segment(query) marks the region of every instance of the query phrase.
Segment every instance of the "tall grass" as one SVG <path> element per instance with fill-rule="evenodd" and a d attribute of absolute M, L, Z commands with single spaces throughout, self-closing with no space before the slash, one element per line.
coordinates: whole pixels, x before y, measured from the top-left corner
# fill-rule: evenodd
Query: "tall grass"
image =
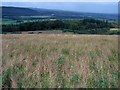
<path fill-rule="evenodd" d="M 8 35 L 3 35 L 3 57 L 2 61 L 3 73 L 2 79 L 3 83 L 3 87 L 7 87 L 30 88 L 81 88 L 89 87 L 87 88 L 117 88 L 118 86 L 118 51 L 117 53 L 118 45 L 117 36 L 113 35 L 114 36 L 104 35 L 75 35 L 69 34 L 71 35 L 63 34 L 64 35 L 56 34 L 57 35 L 51 34 L 27 35 L 18 35 L 10 34 L 12 35 L 6 34 Z"/>

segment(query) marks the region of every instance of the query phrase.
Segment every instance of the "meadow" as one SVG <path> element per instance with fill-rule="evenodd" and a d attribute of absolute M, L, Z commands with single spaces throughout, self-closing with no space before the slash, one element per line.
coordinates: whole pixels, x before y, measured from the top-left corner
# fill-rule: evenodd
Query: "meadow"
<path fill-rule="evenodd" d="M 117 88 L 118 86 L 118 36 L 116 35 L 86 35 L 60 34 L 3 34 L 2 42 L 3 46 L 2 71 L 3 69 L 2 76 L 2 81 L 3 87 L 25 88 Z"/>
<path fill-rule="evenodd" d="M 2 19 L 2 22 L 0 24 L 4 25 L 17 24 L 17 20 L 7 19 Z"/>

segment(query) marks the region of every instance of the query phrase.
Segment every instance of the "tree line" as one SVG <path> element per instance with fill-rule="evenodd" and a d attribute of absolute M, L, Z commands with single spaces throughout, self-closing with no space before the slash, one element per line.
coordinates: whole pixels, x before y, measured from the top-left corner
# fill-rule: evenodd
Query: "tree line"
<path fill-rule="evenodd" d="M 2 30 L 3 34 L 5 32 L 10 32 L 25 31 L 31 31 L 46 30 L 62 30 L 64 32 L 82 33 L 89 33 L 87 34 L 91 33 L 95 34 L 104 33 L 108 31 L 110 27 L 111 28 L 112 27 L 111 23 L 110 23 L 106 20 L 102 20 L 88 19 L 85 19 L 81 20 L 59 20 L 49 21 L 51 20 L 47 21 L 43 21 L 27 22 L 21 23 L 14 25 L 15 24 L 7 25 L 2 25 Z"/>

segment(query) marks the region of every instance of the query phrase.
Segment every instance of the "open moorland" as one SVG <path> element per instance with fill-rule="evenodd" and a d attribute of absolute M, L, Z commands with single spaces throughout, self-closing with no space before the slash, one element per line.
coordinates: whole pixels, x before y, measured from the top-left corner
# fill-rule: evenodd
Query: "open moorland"
<path fill-rule="evenodd" d="M 81 88 L 87 88 L 85 87 L 92 88 L 117 88 L 118 86 L 118 36 L 116 35 L 84 35 L 62 34 L 3 34 L 3 38 L 2 42 L 3 46 L 3 50 L 2 67 L 3 71 L 2 75 L 3 75 L 2 81 L 3 87 L 25 88 Z"/>

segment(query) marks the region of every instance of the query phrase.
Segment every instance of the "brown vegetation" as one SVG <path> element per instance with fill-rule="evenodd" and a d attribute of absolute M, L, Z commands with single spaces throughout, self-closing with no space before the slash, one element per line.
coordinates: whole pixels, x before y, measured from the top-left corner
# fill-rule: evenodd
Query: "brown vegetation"
<path fill-rule="evenodd" d="M 66 35 L 58 34 L 22 34 L 18 35 L 12 34 L 5 34 L 7 35 L 3 35 L 3 58 L 2 62 L 3 68 L 3 86 L 6 87 L 16 87 L 21 88 L 19 87 L 40 88 L 72 88 L 77 87 L 75 88 L 83 87 L 81 88 L 90 87 L 103 87 L 101 88 L 110 87 L 118 87 L 118 51 L 117 53 L 118 47 L 118 40 L 117 35 L 110 36 L 110 35 L 71 35 L 64 34 Z"/>

